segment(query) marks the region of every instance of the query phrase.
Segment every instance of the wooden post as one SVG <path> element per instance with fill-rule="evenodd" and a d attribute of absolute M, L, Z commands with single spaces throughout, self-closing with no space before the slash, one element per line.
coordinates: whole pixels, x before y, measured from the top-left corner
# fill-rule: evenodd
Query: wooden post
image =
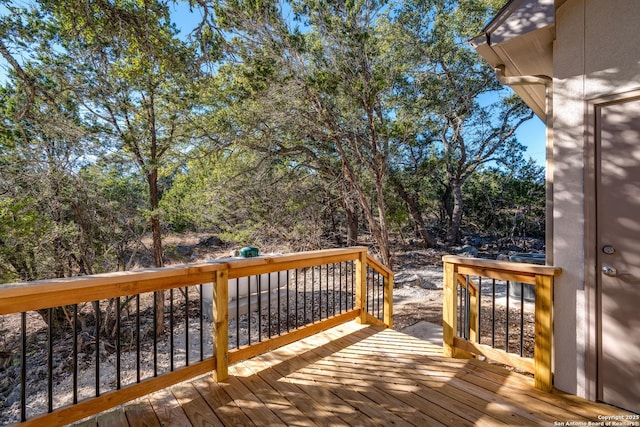
<path fill-rule="evenodd" d="M 361 324 L 367 324 L 366 292 L 367 288 L 367 252 L 366 249 L 360 252 L 358 259 L 356 261 L 356 308 L 360 310 L 359 316 L 356 321 Z"/>
<path fill-rule="evenodd" d="M 216 271 L 216 279 L 213 285 L 214 294 L 213 299 L 214 335 L 214 339 L 216 363 L 215 377 L 217 381 L 224 381 L 228 379 L 228 284 L 228 269 Z"/>
<path fill-rule="evenodd" d="M 455 353 L 454 342 L 454 338 L 456 334 L 457 326 L 457 291 L 456 273 L 454 264 L 448 262 L 444 262 L 444 278 L 443 301 L 443 355 L 450 357 L 454 357 Z"/>
<path fill-rule="evenodd" d="M 479 339 L 479 304 L 478 291 L 474 283 L 470 279 L 467 274 L 466 279 L 467 290 L 469 293 L 469 341 L 474 342 L 479 342 L 478 337 Z"/>
<path fill-rule="evenodd" d="M 552 350 L 553 328 L 552 308 L 553 294 L 553 276 L 536 275 L 535 281 L 536 285 L 535 290 L 536 294 L 535 301 L 535 333 L 534 356 L 534 384 L 536 388 L 547 392 L 551 390 L 553 385 L 552 362 Z"/>
<path fill-rule="evenodd" d="M 393 297 L 394 277 L 394 273 L 390 273 L 386 281 L 386 285 L 384 291 L 384 322 L 388 328 L 393 328 Z"/>

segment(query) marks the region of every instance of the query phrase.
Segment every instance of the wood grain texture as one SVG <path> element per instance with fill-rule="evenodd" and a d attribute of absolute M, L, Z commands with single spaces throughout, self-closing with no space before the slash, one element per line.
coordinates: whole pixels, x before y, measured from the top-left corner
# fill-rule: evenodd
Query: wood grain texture
<path fill-rule="evenodd" d="M 553 425 L 554 421 L 597 422 L 599 415 L 625 415 L 624 411 L 557 392 L 547 393 L 535 388 L 533 379 L 478 360 L 456 359 L 443 356 L 441 347 L 384 327 L 361 325 L 355 322 L 349 322 L 231 366 L 227 383 L 218 383 L 208 376 L 175 386 L 171 390 L 193 426 L 232 426 L 275 425 L 300 426 L 348 425 L 371 426 L 379 425 L 424 426 L 520 425 L 524 426 Z"/>

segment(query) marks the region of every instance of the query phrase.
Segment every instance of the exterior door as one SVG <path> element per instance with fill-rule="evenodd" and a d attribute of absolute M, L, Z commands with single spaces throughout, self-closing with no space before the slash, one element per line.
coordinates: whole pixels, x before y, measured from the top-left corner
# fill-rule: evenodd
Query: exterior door
<path fill-rule="evenodd" d="M 597 265 L 599 273 L 597 286 L 598 308 L 598 399 L 608 403 L 640 414 L 640 97 L 635 97 L 595 106 L 596 136 L 597 210 Z"/>

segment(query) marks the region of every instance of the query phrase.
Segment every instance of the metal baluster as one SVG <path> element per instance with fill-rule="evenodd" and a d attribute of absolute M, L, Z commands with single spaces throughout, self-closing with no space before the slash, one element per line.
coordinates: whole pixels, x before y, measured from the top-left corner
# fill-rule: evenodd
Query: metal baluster
<path fill-rule="evenodd" d="M 189 345 L 189 309 L 188 305 L 189 305 L 188 291 L 189 287 L 185 285 L 185 291 L 184 295 L 185 299 L 185 365 L 189 367 L 189 350 L 190 352 Z"/>
<path fill-rule="evenodd" d="M 116 299 L 116 384 L 118 391 L 121 387 L 121 348 L 120 331 L 121 323 L 120 325 L 121 309 L 120 305 L 121 301 L 119 296 Z"/>
<path fill-rule="evenodd" d="M 137 294 L 136 297 L 136 383 L 140 383 L 141 379 L 141 348 L 140 325 L 140 294 Z M 155 303 L 154 306 L 154 312 L 153 317 L 155 318 Z M 155 337 L 155 326 L 153 332 Z M 155 319 L 153 324 L 155 325 Z M 155 352 L 155 346 L 154 348 L 154 354 Z M 154 366 L 155 364 L 155 358 L 154 360 Z"/>
<path fill-rule="evenodd" d="M 332 292 L 333 300 L 333 314 L 335 317 L 336 313 L 336 290 L 335 286 L 336 276 L 336 267 L 334 263 L 332 273 L 333 274 L 332 279 L 332 288 L 333 294 Z M 341 263 L 339 263 L 339 266 L 341 266 Z M 340 298 L 338 298 L 338 301 L 340 301 Z"/>
<path fill-rule="evenodd" d="M 26 316 L 26 312 L 22 312 L 21 315 L 21 397 L 20 402 L 21 410 L 21 422 L 26 421 L 26 381 L 27 369 L 26 365 L 27 353 L 27 337 Z"/>
<path fill-rule="evenodd" d="M 469 279 L 469 275 L 466 276 L 465 299 L 465 309 L 464 313 L 465 317 L 464 332 L 465 333 L 464 338 L 468 340 L 470 336 L 470 302 Z"/>
<path fill-rule="evenodd" d="M 481 319 L 482 313 L 482 277 L 478 277 L 478 323 L 477 338 L 477 342 L 480 343 L 481 341 L 481 333 L 482 317 Z"/>
<path fill-rule="evenodd" d="M 96 357 L 95 361 L 96 365 L 95 370 L 95 393 L 96 397 L 100 396 L 100 365 L 99 361 L 100 331 L 101 326 L 100 324 L 101 320 L 100 311 L 99 301 L 94 302 L 94 308 L 96 320 L 95 335 L 95 345 Z"/>
<path fill-rule="evenodd" d="M 290 304 L 290 274 L 288 269 L 286 272 L 286 285 L 287 283 L 286 292 L 286 303 L 287 323 L 286 321 L 287 332 L 290 332 L 290 323 L 291 319 Z"/>
<path fill-rule="evenodd" d="M 53 308 L 48 308 L 47 311 L 48 324 L 47 333 L 47 349 L 48 353 L 47 362 L 47 384 L 48 406 L 48 411 L 50 414 L 53 410 Z"/>
<path fill-rule="evenodd" d="M 298 329 L 298 319 L 299 299 L 299 295 L 298 274 L 298 269 L 296 269 L 295 272 L 295 283 L 296 291 L 295 296 L 296 294 L 295 307 L 295 314 L 296 312 L 295 319 L 295 328 Z"/>
<path fill-rule="evenodd" d="M 252 318 L 251 295 L 252 292 L 251 287 L 251 278 L 249 275 L 248 279 L 247 288 L 248 297 L 247 295 L 248 300 L 247 319 L 247 329 L 248 345 L 251 345 L 251 322 Z M 259 293 L 258 291 L 258 298 L 260 298 Z M 256 281 L 256 287 L 257 285 L 257 279 Z"/>
<path fill-rule="evenodd" d="M 322 266 L 323 265 L 319 266 L 319 314 L 319 319 L 321 322 L 322 318 Z"/>
<path fill-rule="evenodd" d="M 352 260 L 351 269 L 351 308 L 355 308 L 355 269 Z"/>
<path fill-rule="evenodd" d="M 463 331 L 464 328 L 463 323 L 463 315 L 464 311 L 463 300 L 463 291 L 462 286 L 458 285 L 458 295 L 459 299 L 458 308 L 458 334 L 461 338 L 462 337 L 464 336 Z"/>
<path fill-rule="evenodd" d="M 272 335 L 271 330 L 272 323 L 271 308 L 271 273 L 268 273 L 268 278 L 267 282 L 268 286 L 267 300 L 268 308 L 268 317 L 267 315 L 268 323 L 268 338 L 271 338 Z"/>
<path fill-rule="evenodd" d="M 505 346 L 505 351 L 508 352 L 509 348 L 509 324 L 510 302 L 510 297 L 509 293 L 510 287 L 510 283 L 508 280 L 506 283 L 506 320 L 505 341 L 506 341 Z"/>
<path fill-rule="evenodd" d="M 278 317 L 277 315 L 278 321 L 278 325 L 277 323 L 278 329 L 278 335 L 281 335 L 281 318 L 282 320 L 281 313 L 281 306 L 280 285 L 280 271 L 277 272 L 277 277 L 278 277 L 276 285 L 277 291 L 277 295 Z"/>
<path fill-rule="evenodd" d="M 342 294 L 343 280 L 342 267 L 343 263 L 341 261 L 339 264 L 339 287 L 338 292 L 339 308 L 339 312 L 341 315 L 343 311 L 342 308 Z M 346 300 L 345 302 L 345 308 L 346 306 Z"/>
<path fill-rule="evenodd" d="M 262 311 L 261 302 L 262 298 L 262 294 L 261 275 L 257 275 L 257 280 L 258 290 L 257 294 L 258 302 L 258 342 L 261 342 L 262 338 L 262 329 L 261 325 Z"/>
<path fill-rule="evenodd" d="M 303 273 L 303 315 L 304 313 L 303 321 L 303 325 L 307 325 L 307 269 L 305 266 Z"/>
<path fill-rule="evenodd" d="M 520 357 L 524 356 L 523 355 L 524 335 L 524 327 L 523 329 L 524 323 L 524 283 L 520 282 L 521 288 L 521 298 L 520 329 Z"/>
<path fill-rule="evenodd" d="M 315 267 L 312 267 L 311 272 L 311 296 L 312 294 L 311 303 L 312 307 L 311 308 L 311 323 L 315 323 Z"/>
<path fill-rule="evenodd" d="M 170 291 L 170 316 L 169 320 L 170 326 L 170 371 L 174 371 L 174 292 L 173 287 Z"/>
<path fill-rule="evenodd" d="M 235 315 L 236 319 L 236 348 L 240 348 L 240 282 L 241 278 L 236 278 L 236 313 Z M 247 277 L 248 285 L 250 284 L 250 277 L 251 276 Z"/>
<path fill-rule="evenodd" d="M 73 325 L 73 404 L 77 404 L 78 400 L 77 387 L 78 389 L 78 338 L 77 334 L 78 318 L 78 304 L 74 304 Z"/>
<path fill-rule="evenodd" d="M 154 373 L 154 377 L 158 377 L 158 358 L 157 337 L 157 330 L 158 326 L 157 321 L 157 311 L 158 309 L 156 295 L 154 292 L 153 301 L 153 350 L 154 354 L 153 357 Z M 139 317 L 139 310 L 138 315 Z M 164 315 L 163 318 L 164 320 Z"/>
<path fill-rule="evenodd" d="M 495 279 L 492 279 L 492 342 L 492 347 L 495 348 L 495 311 L 496 291 L 496 283 Z"/>
<path fill-rule="evenodd" d="M 203 296 L 202 294 L 203 290 L 203 286 L 201 283 L 199 286 L 200 293 L 199 291 L 200 298 L 199 296 L 199 322 L 200 328 L 199 326 L 200 349 L 200 361 L 204 361 L 204 323 L 203 318 L 204 320 L 203 311 L 204 307 L 203 306 Z"/>

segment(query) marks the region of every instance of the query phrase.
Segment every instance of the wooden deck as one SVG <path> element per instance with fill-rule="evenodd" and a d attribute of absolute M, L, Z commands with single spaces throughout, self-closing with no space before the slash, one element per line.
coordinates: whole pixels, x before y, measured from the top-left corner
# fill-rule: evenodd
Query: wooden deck
<path fill-rule="evenodd" d="M 396 331 L 349 322 L 314 336 L 230 367 L 230 379 L 225 383 L 217 383 L 208 376 L 186 382 L 138 400 L 116 410 L 101 414 L 79 424 L 85 426 L 263 426 L 271 425 L 310 426 L 347 425 L 351 426 L 390 425 L 414 426 L 513 425 L 552 425 L 556 423 L 601 421 L 598 416 L 621 415 L 622 411 L 605 405 L 592 403 L 560 392 L 544 393 L 534 388 L 532 379 L 480 361 L 444 358 L 440 347 Z"/>

